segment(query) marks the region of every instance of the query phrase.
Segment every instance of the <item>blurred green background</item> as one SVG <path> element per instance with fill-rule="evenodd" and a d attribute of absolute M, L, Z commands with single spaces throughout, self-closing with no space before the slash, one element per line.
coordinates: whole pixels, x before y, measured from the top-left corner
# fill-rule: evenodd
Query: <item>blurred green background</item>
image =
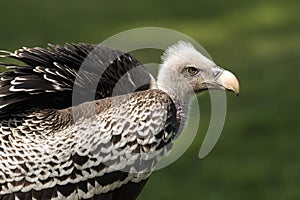
<path fill-rule="evenodd" d="M 299 12 L 300 1 L 259 0 L 245 1 L 234 0 L 220 1 L 207 0 L 201 1 L 188 0 L 182 1 L 177 0 L 127 1 L 77 1 L 5 1 L 1 0 L 0 23 L 0 49 L 11 50 L 25 46 L 31 47 L 36 46 L 46 47 L 47 43 L 62 44 L 69 42 L 80 42 L 99 43 L 110 36 L 129 29 L 146 26 L 155 26 L 173 29 L 188 35 L 202 44 L 218 64 L 234 72 L 239 78 L 241 85 L 241 94 L 238 99 L 228 93 L 228 109 L 226 123 L 221 137 L 213 151 L 201 161 L 197 156 L 203 136 L 206 132 L 210 114 L 209 95 L 204 95 L 199 99 L 201 107 L 201 128 L 193 144 L 181 158 L 168 167 L 154 173 L 139 198 L 140 200 L 195 199 L 215 200 L 224 199 L 242 199 L 247 200 L 258 199 L 285 200 L 300 199 L 300 133 L 299 129 L 300 117 L 299 107 L 300 97 L 299 89 L 300 81 L 300 16 Z M 159 61 L 159 54 L 142 55 L 141 60 Z"/>

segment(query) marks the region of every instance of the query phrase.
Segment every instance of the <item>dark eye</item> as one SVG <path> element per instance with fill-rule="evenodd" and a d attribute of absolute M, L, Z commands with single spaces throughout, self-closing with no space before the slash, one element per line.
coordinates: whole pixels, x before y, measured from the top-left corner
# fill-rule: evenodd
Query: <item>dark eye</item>
<path fill-rule="evenodd" d="M 189 75 L 193 76 L 197 74 L 199 71 L 196 67 L 190 66 L 186 67 L 187 74 L 188 72 L 189 74 Z"/>

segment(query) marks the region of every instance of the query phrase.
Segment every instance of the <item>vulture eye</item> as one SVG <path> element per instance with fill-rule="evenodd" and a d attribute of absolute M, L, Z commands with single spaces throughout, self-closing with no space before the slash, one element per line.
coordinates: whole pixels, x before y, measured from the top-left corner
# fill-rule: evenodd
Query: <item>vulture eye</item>
<path fill-rule="evenodd" d="M 196 68 L 192 66 L 188 66 L 187 68 L 186 66 L 186 70 L 189 74 L 189 75 L 193 76 L 197 74 L 198 74 L 199 70 Z"/>

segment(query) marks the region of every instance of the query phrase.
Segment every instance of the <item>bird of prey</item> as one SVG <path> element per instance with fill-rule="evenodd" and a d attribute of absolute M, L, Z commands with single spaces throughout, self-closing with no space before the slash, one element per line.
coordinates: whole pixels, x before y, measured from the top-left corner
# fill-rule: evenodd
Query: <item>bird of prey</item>
<path fill-rule="evenodd" d="M 9 199 L 13 200 L 36 199 L 89 199 L 112 200 L 133 200 L 137 198 L 158 161 L 170 152 L 173 142 L 181 133 L 188 116 L 190 99 L 196 94 L 209 89 L 229 90 L 239 94 L 239 84 L 237 78 L 230 72 L 218 66 L 195 49 L 190 43 L 181 41 L 169 47 L 164 53 L 158 76 L 156 81 L 140 62 L 130 54 L 101 45 L 81 44 L 51 45 L 47 48 L 22 48 L 5 56 L 18 62 L 0 64 L 8 69 L 1 73 L 0 86 L 0 200 Z"/>

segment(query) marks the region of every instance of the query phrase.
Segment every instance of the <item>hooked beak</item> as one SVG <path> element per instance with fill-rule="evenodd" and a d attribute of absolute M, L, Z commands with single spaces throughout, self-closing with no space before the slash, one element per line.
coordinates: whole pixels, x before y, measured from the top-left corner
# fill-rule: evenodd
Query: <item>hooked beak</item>
<path fill-rule="evenodd" d="M 217 66 L 213 69 L 213 81 L 208 81 L 204 83 L 207 84 L 207 89 L 217 89 L 228 90 L 234 92 L 236 96 L 238 96 L 240 92 L 239 82 L 235 75 L 232 73 Z"/>
<path fill-rule="evenodd" d="M 222 87 L 224 87 L 225 90 L 233 91 L 234 92 L 236 96 L 238 96 L 240 92 L 239 82 L 235 75 L 229 71 L 225 70 L 223 70 L 220 75 L 216 78 L 216 83 Z"/>

